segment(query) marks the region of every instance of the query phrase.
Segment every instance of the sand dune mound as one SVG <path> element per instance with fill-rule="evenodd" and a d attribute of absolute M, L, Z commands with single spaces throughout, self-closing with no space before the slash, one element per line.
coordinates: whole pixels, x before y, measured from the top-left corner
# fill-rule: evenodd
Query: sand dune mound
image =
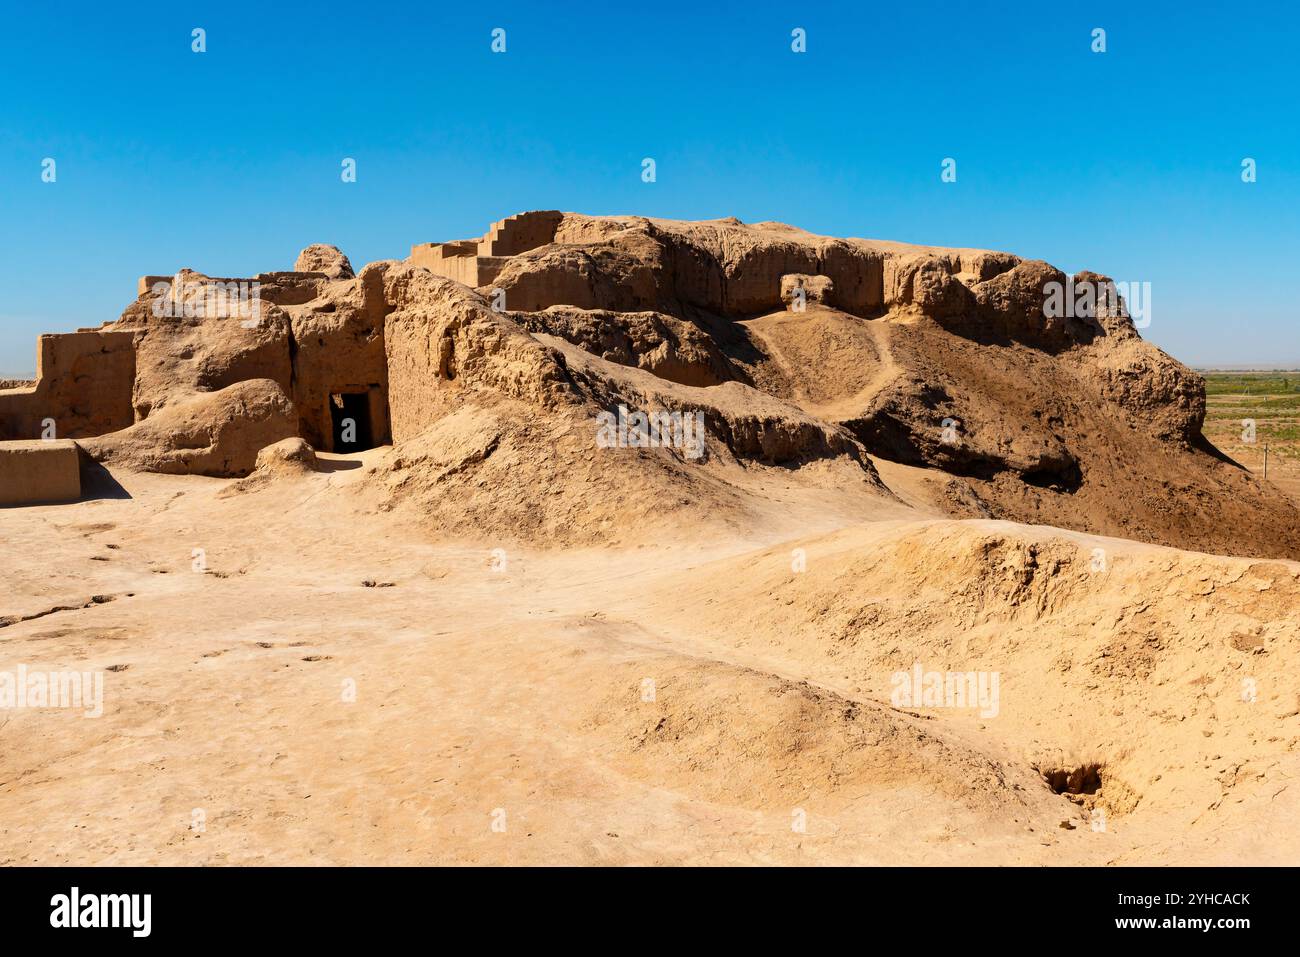
<path fill-rule="evenodd" d="M 1181 814 L 1188 823 L 1224 800 L 1272 793 L 1289 778 L 1300 736 L 1300 703 L 1291 675 L 1300 664 L 1293 611 L 1300 606 L 1300 564 L 1230 559 L 994 522 L 936 523 L 914 526 L 872 525 L 795 543 L 803 552 L 803 571 L 791 571 L 790 546 L 720 563 L 673 592 L 685 614 L 658 623 L 665 633 L 685 632 L 773 663 L 785 663 L 818 680 L 890 701 L 900 672 L 999 674 L 1000 706 L 986 724 L 1027 763 L 1049 776 L 1100 769 L 1096 787 L 1109 813 Z M 984 720 L 975 708 L 957 709 L 972 723 Z"/>
<path fill-rule="evenodd" d="M 703 462 L 676 448 L 627 448 L 621 456 L 596 446 L 593 408 L 578 407 L 539 417 L 534 405 L 484 393 L 458 401 L 457 408 L 383 457 L 374 466 L 375 481 L 357 488 L 360 495 L 381 492 L 384 511 L 396 510 L 431 528 L 504 544 L 524 542 L 556 547 L 595 543 L 614 544 L 753 531 L 769 523 L 770 484 L 816 490 L 861 512 L 865 502 L 895 503 L 851 438 L 792 418 L 765 420 L 748 413 L 732 422 L 719 412 L 715 427 L 704 427 Z M 845 452 L 819 462 L 827 441 L 842 441 Z M 734 445 L 752 456 L 744 459 L 730 451 Z M 811 464 L 798 464 L 801 453 L 814 458 Z M 618 393 L 624 402 L 633 392 Z"/>
<path fill-rule="evenodd" d="M 973 811 L 995 814 L 1007 823 L 1062 811 L 1032 769 L 1004 765 L 929 727 L 923 720 L 877 703 L 853 701 L 804 682 L 786 681 L 765 673 L 711 663 L 650 662 L 654 700 L 646 701 L 645 665 L 628 669 L 628 684 L 593 704 L 586 719 L 613 767 L 632 777 L 689 794 L 700 799 L 759 810 L 811 804 L 819 812 L 834 811 L 911 790 L 938 794 Z"/>

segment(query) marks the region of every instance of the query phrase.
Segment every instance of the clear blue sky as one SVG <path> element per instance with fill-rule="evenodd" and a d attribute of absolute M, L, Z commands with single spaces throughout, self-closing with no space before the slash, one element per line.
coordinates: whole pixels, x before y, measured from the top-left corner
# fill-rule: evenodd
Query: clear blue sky
<path fill-rule="evenodd" d="M 32 370 L 35 335 L 112 320 L 134 296 L 137 276 L 189 267 L 220 276 L 290 268 L 298 249 L 314 241 L 338 244 L 356 264 L 408 254 L 410 244 L 480 235 L 490 221 L 524 209 L 785 221 L 820 233 L 999 249 L 1153 285 L 1151 339 L 1187 363 L 1300 363 L 1295 284 L 1300 266 L 1300 14 L 1293 4 L 973 3 L 654 3 L 417 4 L 207 4 L 14 4 L 0 33 L 0 277 L 0 374 Z M 1241 183 L 1242 158 L 1258 160 L 1258 183 Z M 806 28 L 808 53 L 790 52 L 792 28 Z M 1107 29 L 1107 53 L 1090 52 L 1092 28 Z M 342 158 L 356 158 L 358 182 L 340 182 Z M 956 184 L 939 181 L 944 157 L 958 160 Z M 192 28 L 207 29 L 207 53 L 191 53 Z M 641 159 L 656 158 L 658 182 L 641 182 Z M 506 29 L 507 53 L 489 50 L 493 27 Z M 41 183 L 43 158 L 57 161 L 57 183 Z"/>

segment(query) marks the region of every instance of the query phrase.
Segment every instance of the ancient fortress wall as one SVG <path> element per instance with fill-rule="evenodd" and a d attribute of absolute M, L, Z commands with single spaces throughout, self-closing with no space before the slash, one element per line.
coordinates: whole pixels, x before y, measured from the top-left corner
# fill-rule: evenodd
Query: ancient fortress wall
<path fill-rule="evenodd" d="M 534 211 L 519 214 L 494 223 L 482 238 L 441 243 L 416 244 L 412 247 L 409 262 L 473 288 L 480 288 L 491 284 L 510 257 L 553 242 L 564 214 L 557 211 Z"/>
<path fill-rule="evenodd" d="M 388 316 L 385 329 L 385 342 L 389 390 L 388 401 L 391 435 L 395 443 L 405 441 L 415 436 L 439 418 L 445 402 L 438 394 L 446 379 L 445 357 L 442 344 L 445 340 L 435 335 L 429 324 L 405 312 Z"/>
<path fill-rule="evenodd" d="M 117 431 L 133 424 L 132 392 L 135 378 L 135 333 L 97 330 L 58 335 L 39 336 L 37 380 L 34 386 L 0 391 L 0 440 L 40 439 L 47 434 L 47 420 L 52 420 L 56 438 L 79 438 Z"/>

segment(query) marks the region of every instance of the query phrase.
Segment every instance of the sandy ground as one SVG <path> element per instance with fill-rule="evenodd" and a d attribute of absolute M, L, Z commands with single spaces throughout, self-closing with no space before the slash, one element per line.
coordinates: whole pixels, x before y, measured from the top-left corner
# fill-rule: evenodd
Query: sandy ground
<path fill-rule="evenodd" d="M 854 522 L 815 501 L 774 503 L 764 527 L 714 542 L 542 551 L 431 537 L 362 494 L 376 450 L 351 460 L 323 455 L 329 471 L 237 486 L 224 480 L 117 473 L 122 490 L 74 505 L 0 510 L 0 668 L 103 671 L 103 716 L 56 708 L 12 708 L 0 723 L 0 864 L 470 863 L 1231 864 L 1300 862 L 1300 704 L 1295 611 L 1300 565 L 1214 557 L 1006 522 L 955 522 L 895 503 Z M 922 667 L 1000 674 L 997 715 L 969 707 L 891 706 L 894 673 Z M 1093 768 L 1101 785 L 1056 794 L 1044 776 Z M 906 503 L 925 477 L 885 466 L 881 476 Z"/>

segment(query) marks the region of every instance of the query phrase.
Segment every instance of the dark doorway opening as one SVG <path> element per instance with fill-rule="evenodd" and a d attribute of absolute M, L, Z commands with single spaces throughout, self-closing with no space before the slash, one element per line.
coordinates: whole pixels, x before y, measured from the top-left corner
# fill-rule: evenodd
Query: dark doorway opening
<path fill-rule="evenodd" d="M 344 453 L 363 451 L 373 447 L 369 397 L 367 393 L 339 393 L 331 395 L 330 406 L 333 435 L 333 452 Z"/>

